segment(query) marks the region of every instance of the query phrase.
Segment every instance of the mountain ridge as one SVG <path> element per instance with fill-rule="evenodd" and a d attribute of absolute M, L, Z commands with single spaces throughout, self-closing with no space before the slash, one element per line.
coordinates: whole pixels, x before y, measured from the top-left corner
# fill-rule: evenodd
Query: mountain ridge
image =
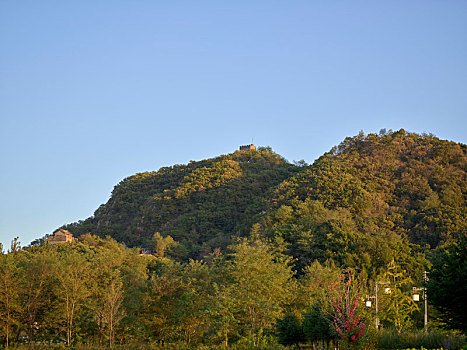
<path fill-rule="evenodd" d="M 297 269 L 302 269 L 311 261 L 331 262 L 343 266 L 365 266 L 364 259 L 380 259 L 382 267 L 392 255 L 405 255 L 407 266 L 427 252 L 448 241 L 453 234 L 466 230 L 467 170 L 467 145 L 439 139 L 432 135 L 409 133 L 402 129 L 395 132 L 382 130 L 379 134 L 362 134 L 348 138 L 308 166 L 291 164 L 269 147 L 259 147 L 257 151 L 239 151 L 209 159 L 161 168 L 157 171 L 136 174 L 121 181 L 114 189 L 108 202 L 97 209 L 93 217 L 64 227 L 77 236 L 86 232 L 110 236 L 130 246 L 154 247 L 153 236 L 157 233 L 162 237 L 171 236 L 178 244 L 171 253 L 174 257 L 181 259 L 204 257 L 218 248 L 223 249 L 236 238 L 256 234 L 274 241 L 281 240 L 287 252 L 295 258 Z M 388 251 L 377 253 L 376 241 Z"/>

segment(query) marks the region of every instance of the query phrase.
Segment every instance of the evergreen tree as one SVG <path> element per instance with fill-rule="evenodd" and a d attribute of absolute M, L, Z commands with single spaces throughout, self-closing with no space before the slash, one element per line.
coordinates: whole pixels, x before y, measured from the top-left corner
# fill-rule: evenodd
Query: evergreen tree
<path fill-rule="evenodd" d="M 448 326 L 467 332 L 467 296 L 465 292 L 467 289 L 467 235 L 464 233 L 459 233 L 457 239 L 439 249 L 430 273 L 428 285 L 428 299 L 441 313 L 443 320 Z"/>
<path fill-rule="evenodd" d="M 285 345 L 297 345 L 305 340 L 305 336 L 302 327 L 300 319 L 294 314 L 286 313 L 283 318 L 277 321 L 277 325 L 278 343 Z"/>

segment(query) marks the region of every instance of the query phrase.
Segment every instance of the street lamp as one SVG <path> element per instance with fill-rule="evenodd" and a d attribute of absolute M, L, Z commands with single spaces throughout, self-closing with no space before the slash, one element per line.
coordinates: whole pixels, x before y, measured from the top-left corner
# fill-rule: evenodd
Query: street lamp
<path fill-rule="evenodd" d="M 366 296 L 365 305 L 366 307 L 371 308 L 372 304 L 372 300 L 370 299 L 374 299 L 377 297 L 373 296 L 368 296 L 368 295 Z"/>
<path fill-rule="evenodd" d="M 376 329 L 378 329 L 380 321 L 378 317 L 378 286 L 379 284 L 384 285 L 390 284 L 390 282 L 375 282 L 375 295 L 373 296 L 369 296 L 367 295 L 365 299 L 365 306 L 369 308 L 373 307 L 372 306 L 372 302 L 371 298 L 375 300 L 375 325 Z M 384 290 L 384 294 L 389 294 L 391 293 L 391 289 L 389 287 L 385 287 Z"/>
<path fill-rule="evenodd" d="M 376 329 L 377 331 L 380 323 L 380 321 L 378 317 L 378 284 L 385 285 L 387 285 L 391 283 L 389 282 L 377 282 L 376 280 L 375 285 L 375 323 Z M 385 287 L 384 290 L 384 294 L 389 294 L 391 293 L 391 289 L 389 287 Z"/>
<path fill-rule="evenodd" d="M 424 315 L 424 328 L 426 333 L 427 331 L 428 316 L 427 303 L 427 292 L 426 283 L 428 280 L 428 276 L 426 275 L 430 272 L 424 271 L 423 276 L 423 278 L 425 286 L 423 287 L 413 287 L 412 301 L 417 302 L 420 300 L 420 294 L 416 292 L 420 291 L 422 292 L 422 296 L 424 300 L 424 308 L 425 306 Z"/>

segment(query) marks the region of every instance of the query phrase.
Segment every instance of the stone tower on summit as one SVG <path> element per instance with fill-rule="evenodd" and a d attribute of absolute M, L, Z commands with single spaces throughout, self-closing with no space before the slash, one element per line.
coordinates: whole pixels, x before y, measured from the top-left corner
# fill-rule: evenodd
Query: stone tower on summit
<path fill-rule="evenodd" d="M 256 146 L 254 144 L 250 144 L 248 145 L 244 145 L 240 146 L 239 150 L 242 151 L 256 150 Z"/>

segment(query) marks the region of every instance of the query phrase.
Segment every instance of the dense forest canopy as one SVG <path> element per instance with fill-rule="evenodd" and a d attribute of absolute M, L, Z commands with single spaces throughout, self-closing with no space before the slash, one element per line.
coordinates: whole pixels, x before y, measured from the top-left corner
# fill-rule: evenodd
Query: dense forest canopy
<path fill-rule="evenodd" d="M 97 209 L 93 218 L 64 226 L 78 240 L 53 245 L 43 238 L 22 249 L 16 239 L 7 254 L 0 253 L 0 343 L 7 345 L 11 342 L 64 342 L 69 345 L 84 343 L 101 346 L 116 344 L 150 344 L 160 349 L 169 344 L 175 348 L 222 344 L 258 348 L 271 344 L 271 348 L 279 348 L 279 344 L 339 340 L 353 346 L 360 338 L 368 340 L 370 327 L 394 328 L 399 339 L 402 330 L 422 327 L 422 310 L 411 298 L 412 287 L 422 285 L 423 270 L 429 270 L 430 327 L 450 327 L 465 332 L 466 295 L 460 291 L 466 280 L 467 146 L 426 135 L 382 130 L 379 135 L 362 133 L 346 140 L 308 166 L 304 161 L 291 164 L 268 147 L 236 152 L 210 159 L 134 175 L 121 181 L 114 189 L 108 202 Z M 379 298 L 379 313 L 364 308 L 363 295 L 367 298 Z M 377 284 L 390 285 L 390 293 L 378 295 Z"/>
<path fill-rule="evenodd" d="M 240 151 L 210 159 L 162 168 L 158 171 L 138 174 L 125 179 L 116 186 L 109 201 L 100 207 L 91 218 L 64 227 L 77 236 L 89 232 L 103 236 L 108 235 L 129 246 L 139 246 L 155 249 L 155 233 L 159 239 L 169 236 L 175 243 L 171 245 L 170 255 L 182 261 L 191 258 L 201 258 L 219 248 L 224 249 L 237 237 L 247 237 L 253 234 L 277 241 L 281 240 L 290 255 L 296 259 L 295 267 L 299 272 L 312 261 L 331 262 L 341 266 L 358 267 L 373 276 L 394 257 L 415 275 L 426 265 L 425 254 L 450 240 L 453 234 L 465 231 L 467 224 L 467 145 L 438 139 L 433 135 L 409 133 L 402 129 L 397 132 L 381 130 L 379 134 L 361 134 L 350 137 L 308 166 L 302 162 L 289 163 L 269 147 L 259 147 L 257 151 Z"/>
<path fill-rule="evenodd" d="M 102 235 L 108 235 L 130 246 L 152 247 L 154 234 L 158 232 L 163 236 L 169 235 L 179 243 L 172 253 L 183 259 L 200 257 L 219 247 L 224 248 L 231 243 L 232 237 L 247 236 L 258 215 L 267 208 L 267 204 L 273 189 L 283 181 L 297 173 L 300 168 L 289 163 L 269 148 L 261 147 L 256 151 L 237 151 L 231 154 L 183 165 L 162 168 L 158 171 L 138 174 L 125 179 L 116 186 L 109 201 L 98 209 L 93 217 L 81 222 L 65 226 L 74 236 L 89 232 Z"/>
<path fill-rule="evenodd" d="M 302 268 L 315 259 L 323 262 L 330 258 L 341 266 L 360 267 L 375 275 L 379 267 L 386 266 L 393 257 L 415 274 L 423 266 L 423 254 L 450 240 L 455 233 L 466 231 L 467 161 L 467 146 L 442 140 L 430 135 L 418 135 L 400 130 L 396 132 L 366 135 L 362 134 L 347 139 L 328 153 L 323 155 L 310 166 L 280 184 L 275 190 L 270 200 L 272 205 L 268 215 L 261 219 L 259 230 L 271 237 L 281 236 L 288 245 L 291 254 L 298 259 L 298 263 Z"/>

